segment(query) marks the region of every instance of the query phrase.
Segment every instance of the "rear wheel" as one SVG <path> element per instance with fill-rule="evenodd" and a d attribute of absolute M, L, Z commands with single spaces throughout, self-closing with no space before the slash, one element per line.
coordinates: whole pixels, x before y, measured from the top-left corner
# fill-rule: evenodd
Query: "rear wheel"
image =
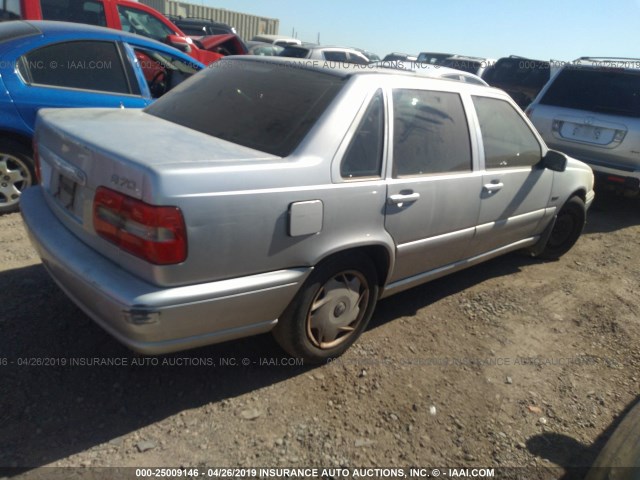
<path fill-rule="evenodd" d="M 363 254 L 355 253 L 350 255 L 342 255 L 332 258 L 321 264 L 315 269 L 281 317 L 273 332 L 277 341 L 287 353 L 311 363 L 319 363 L 340 355 L 353 344 L 367 326 L 376 304 L 378 292 L 377 275 L 370 259 Z"/>
<path fill-rule="evenodd" d="M 584 202 L 580 197 L 574 196 L 567 201 L 558 214 L 553 228 L 544 250 L 537 256 L 544 259 L 557 259 L 571 249 L 582 233 L 586 219 L 586 208 Z"/>
<path fill-rule="evenodd" d="M 33 164 L 32 155 L 28 148 L 19 143 L 9 140 L 0 140 L 0 214 L 14 212 L 19 209 L 19 199 L 22 192 L 35 183 L 35 173 L 33 169 Z"/>

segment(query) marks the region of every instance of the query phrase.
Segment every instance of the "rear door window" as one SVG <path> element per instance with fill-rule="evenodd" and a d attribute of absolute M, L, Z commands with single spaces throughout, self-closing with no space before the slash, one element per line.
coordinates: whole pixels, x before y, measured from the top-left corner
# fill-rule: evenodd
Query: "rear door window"
<path fill-rule="evenodd" d="M 488 97 L 472 96 L 480 125 L 484 147 L 486 169 L 521 167 L 530 167 L 538 163 L 541 159 L 541 147 L 532 131 L 523 119 L 509 103 L 503 100 Z"/>
<path fill-rule="evenodd" d="M 0 21 L 4 21 L 17 20 L 22 18 L 22 12 L 20 4 L 20 0 L 4 0 L 0 2 Z"/>
<path fill-rule="evenodd" d="M 120 54 L 116 42 L 96 41 L 79 41 L 61 43 L 47 46 L 31 52 L 20 58 L 18 69 L 26 83 L 39 85 L 128 94 L 130 90 Z"/>
<path fill-rule="evenodd" d="M 42 18 L 46 20 L 64 21 L 78 23 L 89 24 L 99 26 L 106 26 L 106 19 L 103 2 L 99 1 L 91 0 L 41 0 Z"/>
<path fill-rule="evenodd" d="M 472 165 L 470 138 L 467 120 L 460 94 L 449 92 L 398 89 L 393 91 L 393 115 L 394 121 L 393 132 L 393 176 L 397 178 L 406 176 L 471 171 Z"/>

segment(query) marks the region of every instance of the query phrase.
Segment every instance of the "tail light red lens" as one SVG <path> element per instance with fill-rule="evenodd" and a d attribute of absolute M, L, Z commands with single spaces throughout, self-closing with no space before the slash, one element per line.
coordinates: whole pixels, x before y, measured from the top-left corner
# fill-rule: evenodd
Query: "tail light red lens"
<path fill-rule="evenodd" d="M 177 264 L 183 262 L 187 256 L 187 241 L 186 230 L 183 217 L 179 207 L 154 206 L 104 187 L 99 187 L 96 192 L 93 205 L 93 216 L 94 228 L 99 235 L 123 250 L 154 264 L 161 265 Z"/>
<path fill-rule="evenodd" d="M 34 167 L 36 179 L 36 181 L 39 185 L 41 182 L 41 174 L 40 159 L 39 157 L 37 144 L 35 140 L 34 140 L 32 144 L 33 155 L 34 163 Z"/>

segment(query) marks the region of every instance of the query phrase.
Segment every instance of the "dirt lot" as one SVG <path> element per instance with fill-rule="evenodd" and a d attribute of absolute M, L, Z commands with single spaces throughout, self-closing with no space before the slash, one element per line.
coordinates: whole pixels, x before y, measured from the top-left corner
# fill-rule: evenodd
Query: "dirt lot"
<path fill-rule="evenodd" d="M 341 360 L 317 368 L 289 364 L 268 335 L 153 359 L 138 357 L 126 350 L 79 311 L 49 278 L 29 244 L 18 214 L 0 217 L 0 467 L 87 466 L 402 467 L 528 467 L 531 474 L 541 467 L 563 467 L 548 471 L 546 478 L 579 477 L 591 463 L 623 413 L 640 398 L 640 201 L 600 194 L 591 210 L 585 234 L 571 252 L 558 261 L 546 263 L 513 254 L 382 301 L 367 332 Z M 120 366 L 89 365 L 96 362 L 121 362 Z"/>

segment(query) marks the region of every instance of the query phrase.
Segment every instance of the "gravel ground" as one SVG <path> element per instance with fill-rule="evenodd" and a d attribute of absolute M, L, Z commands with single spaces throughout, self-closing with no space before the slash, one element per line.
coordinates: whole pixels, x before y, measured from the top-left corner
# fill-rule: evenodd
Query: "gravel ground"
<path fill-rule="evenodd" d="M 36 467 L 196 467 L 529 467 L 557 467 L 544 478 L 581 478 L 624 413 L 639 399 L 640 359 L 640 200 L 600 194 L 590 211 L 586 232 L 575 247 L 558 262 L 541 262 L 515 253 L 381 301 L 367 332 L 340 360 L 318 367 L 308 367 L 286 358 L 268 334 L 164 357 L 139 357 L 125 349 L 76 308 L 49 278 L 29 244 L 19 214 L 0 216 L 0 426 L 0 466 L 27 469 L 7 471 L 9 476 L 28 476 Z"/>

